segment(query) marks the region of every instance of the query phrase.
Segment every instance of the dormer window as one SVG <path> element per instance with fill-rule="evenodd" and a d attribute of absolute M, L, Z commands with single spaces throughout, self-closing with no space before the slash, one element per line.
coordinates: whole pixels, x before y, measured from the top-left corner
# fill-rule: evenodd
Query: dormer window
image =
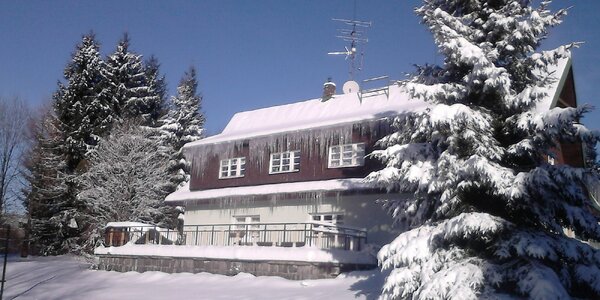
<path fill-rule="evenodd" d="M 243 177 L 245 173 L 245 157 L 237 157 L 239 158 L 224 159 L 220 161 L 220 168 L 219 179 L 236 178 Z"/>
<path fill-rule="evenodd" d="M 290 151 L 278 153 L 271 154 L 270 161 L 269 174 L 276 174 L 281 173 L 294 172 L 299 171 L 300 161 L 300 153 L 299 149 L 294 151 Z"/>
<path fill-rule="evenodd" d="M 364 166 L 365 147 L 365 143 L 356 143 L 354 144 L 350 144 L 338 145 L 329 147 L 329 153 L 328 168 L 338 168 Z"/>

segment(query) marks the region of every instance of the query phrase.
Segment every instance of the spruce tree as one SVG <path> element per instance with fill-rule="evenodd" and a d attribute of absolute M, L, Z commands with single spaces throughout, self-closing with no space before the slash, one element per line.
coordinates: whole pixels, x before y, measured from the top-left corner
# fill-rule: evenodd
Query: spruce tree
<path fill-rule="evenodd" d="M 172 192 L 181 184 L 186 181 L 189 174 L 189 164 L 185 159 L 182 149 L 185 144 L 202 138 L 203 130 L 205 119 L 201 111 L 201 106 L 202 98 L 197 91 L 197 84 L 196 71 L 194 67 L 190 67 L 181 80 L 177 89 L 177 95 L 171 99 L 172 104 L 167 114 L 161 121 L 162 124 L 160 128 L 161 136 L 163 143 L 172 154 L 169 164 L 169 168 L 171 173 L 171 186 L 167 189 Z"/>
<path fill-rule="evenodd" d="M 149 126 L 154 127 L 159 125 L 158 121 L 167 113 L 167 86 L 164 74 L 160 74 L 160 64 L 155 56 L 151 56 L 145 63 L 145 76 L 146 84 L 149 89 L 149 99 L 148 103 L 149 107 L 147 118 L 147 122 Z"/>
<path fill-rule="evenodd" d="M 65 146 L 66 159 L 69 170 L 74 170 L 86 156 L 87 152 L 95 147 L 100 136 L 104 134 L 109 130 L 113 120 L 112 106 L 99 96 L 102 89 L 104 76 L 102 76 L 103 62 L 100 57 L 98 44 L 93 33 L 83 36 L 82 42 L 77 45 L 74 53 L 64 72 L 66 83 L 59 82 L 58 90 L 53 96 L 55 113 L 58 119 Z"/>
<path fill-rule="evenodd" d="M 79 252 L 80 237 L 81 233 L 80 227 L 85 221 L 85 217 L 81 213 L 86 210 L 74 196 L 74 176 L 69 174 L 64 152 L 65 148 L 61 133 L 58 128 L 59 121 L 50 113 L 46 113 L 38 122 L 33 124 L 32 131 L 32 147 L 26 156 L 25 164 L 28 171 L 26 179 L 29 183 L 29 187 L 25 192 L 26 199 L 25 204 L 30 220 L 28 228 L 31 247 L 38 253 L 44 255 L 54 255 L 72 252 Z"/>
<path fill-rule="evenodd" d="M 548 51 L 536 51 L 550 28 L 560 23 L 565 11 L 549 12 L 547 0 L 536 7 L 524 0 L 428 0 L 415 10 L 433 34 L 435 42 L 445 58 L 441 66 L 421 66 L 413 78 L 400 83 L 412 97 L 430 103 L 428 110 L 402 114 L 393 121 L 397 131 L 379 141 L 383 149 L 372 153 L 386 164 L 383 170 L 369 174 L 368 180 L 395 193 L 407 193 L 413 196 L 405 199 L 388 199 L 387 204 L 398 223 L 406 226 L 407 230 L 381 249 L 378 255 L 382 268 L 392 270 L 384 283 L 382 299 L 459 299 L 524 297 L 538 299 L 600 298 L 600 252 L 581 240 L 600 240 L 599 220 L 587 207 L 589 199 L 584 184 L 586 178 L 598 178 L 594 164 L 584 168 L 549 164 L 545 159 L 562 142 L 584 142 L 592 149 L 598 140 L 598 135 L 577 122 L 589 108 L 558 108 L 542 111 L 534 109 L 541 99 L 549 96 L 546 88 L 556 82 L 555 66 L 559 60 L 569 57 L 573 44 Z M 578 238 L 567 237 L 564 229 L 572 230 Z"/>
<path fill-rule="evenodd" d="M 156 122 L 158 116 L 157 115 L 161 108 L 159 107 L 160 95 L 153 94 L 149 84 L 161 84 L 159 83 L 148 82 L 147 71 L 156 73 L 149 75 L 156 76 L 155 80 L 160 80 L 157 66 L 149 66 L 156 69 L 149 70 L 145 68 L 142 62 L 142 56 L 135 53 L 129 49 L 130 45 L 129 36 L 126 33 L 121 40 L 120 40 L 114 53 L 108 56 L 106 60 L 106 66 L 103 73 L 106 80 L 106 84 L 102 96 L 112 103 L 113 110 L 118 119 L 122 120 L 127 119 L 133 120 L 138 119 L 145 125 L 149 126 Z"/>

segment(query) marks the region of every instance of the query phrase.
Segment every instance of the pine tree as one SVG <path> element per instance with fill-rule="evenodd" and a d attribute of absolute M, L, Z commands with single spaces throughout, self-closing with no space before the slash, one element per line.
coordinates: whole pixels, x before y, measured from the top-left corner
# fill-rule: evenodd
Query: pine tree
<path fill-rule="evenodd" d="M 393 121 L 397 131 L 381 140 L 380 145 L 385 149 L 373 152 L 387 164 L 383 170 L 370 174 L 368 179 L 392 192 L 413 194 L 404 200 L 389 199 L 387 203 L 397 222 L 409 229 L 379 251 L 381 268 L 392 270 L 383 287 L 382 299 L 458 299 L 526 297 L 536 299 L 600 298 L 600 252 L 580 240 L 565 236 L 564 229 L 573 230 L 579 239 L 600 240 L 599 220 L 587 208 L 588 196 L 583 184 L 587 177 L 599 178 L 593 167 L 577 168 L 565 165 L 550 165 L 544 159 L 561 142 L 584 142 L 592 148 L 598 140 L 598 135 L 577 122 L 589 108 L 556 108 L 540 113 L 534 106 L 549 93 L 544 89 L 558 80 L 552 70 L 558 60 L 568 57 L 574 44 L 549 51 L 535 52 L 549 28 L 559 24 L 566 11 L 549 12 L 547 0 L 534 9 L 527 0 L 429 0 L 415 10 L 433 34 L 439 50 L 445 57 L 442 66 L 421 66 L 413 78 L 400 83 L 413 98 L 430 102 L 427 111 L 402 114 Z"/>
<path fill-rule="evenodd" d="M 186 181 L 189 173 L 189 164 L 185 159 L 182 149 L 185 144 L 191 142 L 201 139 L 203 132 L 203 127 L 205 120 L 204 116 L 201 112 L 201 104 L 202 98 L 197 91 L 197 81 L 195 67 L 190 67 L 189 71 L 186 72 L 180 82 L 177 91 L 177 96 L 171 99 L 172 105 L 167 115 L 161 121 L 162 124 L 160 128 L 161 136 L 163 143 L 172 154 L 169 164 L 172 175 L 170 191 L 174 191 L 176 187 Z"/>
<path fill-rule="evenodd" d="M 159 150 L 160 145 L 150 138 L 151 131 L 136 124 L 127 122 L 114 128 L 110 136 L 100 142 L 99 146 L 90 159 L 90 166 L 88 172 L 79 177 L 82 188 L 82 192 L 78 196 L 84 203 L 89 203 L 93 217 L 92 226 L 94 228 L 86 238 L 91 245 L 97 240 L 99 232 L 110 221 L 133 221 L 162 226 L 172 227 L 176 225 L 177 212 L 171 207 L 166 206 L 163 201 L 167 193 L 163 188 L 167 179 L 168 156 Z"/>
<path fill-rule="evenodd" d="M 28 229 L 32 248 L 36 249 L 38 254 L 47 255 L 53 255 L 80 251 L 80 236 L 85 217 L 81 213 L 85 211 L 74 195 L 74 176 L 69 174 L 64 154 L 64 146 L 62 136 L 58 128 L 58 120 L 48 112 L 39 122 L 32 124 L 33 146 L 26 157 L 25 165 L 28 170 L 27 180 L 30 186 L 25 192 L 27 209 L 30 220 Z"/>
<path fill-rule="evenodd" d="M 67 165 L 70 170 L 74 170 L 84 159 L 89 151 L 95 147 L 100 136 L 104 134 L 109 130 L 113 120 L 112 107 L 99 96 L 102 89 L 103 79 L 101 72 L 103 68 L 103 63 L 100 57 L 98 44 L 93 33 L 83 36 L 82 42 L 77 45 L 71 61 L 65 69 L 64 73 L 66 84 L 60 83 L 57 92 L 53 95 L 54 107 L 64 139 Z"/>
<path fill-rule="evenodd" d="M 160 80 L 157 65 L 151 65 L 149 69 L 145 68 L 142 62 L 142 56 L 130 51 L 129 46 L 130 41 L 128 35 L 124 34 L 123 38 L 120 40 L 114 53 L 107 57 L 104 72 L 104 76 L 106 79 L 106 85 L 102 96 L 112 103 L 113 109 L 115 114 L 120 120 L 127 119 L 133 120 L 138 118 L 145 125 L 149 126 L 156 122 L 161 107 L 159 105 L 160 95 L 154 94 L 156 87 L 161 82 L 148 82 L 148 79 L 157 81 Z M 147 72 L 148 72 L 156 78 L 147 78 Z"/>

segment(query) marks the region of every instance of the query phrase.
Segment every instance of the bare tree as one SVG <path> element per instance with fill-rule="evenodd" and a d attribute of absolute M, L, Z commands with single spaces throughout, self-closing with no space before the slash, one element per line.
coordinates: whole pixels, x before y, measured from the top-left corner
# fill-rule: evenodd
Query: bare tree
<path fill-rule="evenodd" d="M 8 204 L 16 204 L 16 201 L 20 194 L 22 182 L 20 179 L 22 166 L 21 161 L 26 144 L 25 130 L 29 116 L 29 109 L 25 102 L 18 98 L 13 98 L 9 100 L 0 97 L 0 212 L 4 213 L 6 211 Z"/>

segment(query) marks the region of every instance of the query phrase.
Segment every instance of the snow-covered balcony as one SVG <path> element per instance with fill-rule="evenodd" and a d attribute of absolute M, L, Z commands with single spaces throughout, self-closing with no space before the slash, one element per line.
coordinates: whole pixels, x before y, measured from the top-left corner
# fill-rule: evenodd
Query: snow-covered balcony
<path fill-rule="evenodd" d="M 112 222 L 107 226 L 103 242 L 107 246 L 119 246 L 127 244 L 185 245 L 190 246 L 251 246 L 274 247 L 314 247 L 322 249 L 334 249 L 356 251 L 362 250 L 367 241 L 367 235 L 366 230 L 347 226 L 341 226 L 323 222 L 293 223 L 260 223 L 238 224 L 187 225 L 180 231 L 162 228 L 141 223 L 125 222 Z"/>

